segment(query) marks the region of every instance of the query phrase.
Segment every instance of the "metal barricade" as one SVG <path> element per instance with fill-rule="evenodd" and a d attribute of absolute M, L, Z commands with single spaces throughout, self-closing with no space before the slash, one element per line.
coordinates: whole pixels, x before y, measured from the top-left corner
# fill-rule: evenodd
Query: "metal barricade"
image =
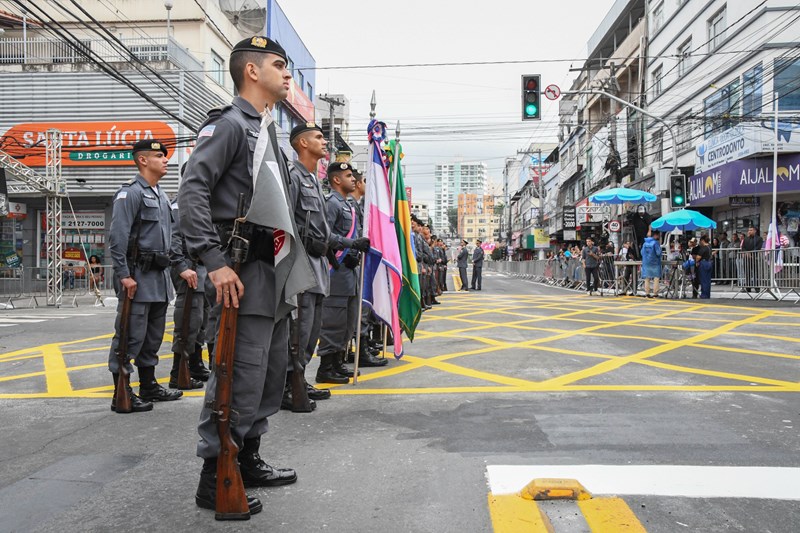
<path fill-rule="evenodd" d="M 0 269 L 0 297 L 5 302 L 1 304 L 3 308 L 14 308 L 14 300 L 22 297 L 23 291 L 24 267 L 14 268 L 5 267 Z"/>
<path fill-rule="evenodd" d="M 800 248 L 785 248 L 774 250 L 737 251 L 736 255 L 737 275 L 739 291 L 733 296 L 746 295 L 753 299 L 757 299 L 763 295 L 768 295 L 777 300 L 782 300 L 791 295 L 796 295 L 796 304 L 800 299 Z"/>
<path fill-rule="evenodd" d="M 719 284 L 730 284 L 732 288 L 738 282 L 736 254 L 740 251 L 739 248 L 717 248 L 712 250 L 713 269 L 712 274 L 712 283 Z"/>

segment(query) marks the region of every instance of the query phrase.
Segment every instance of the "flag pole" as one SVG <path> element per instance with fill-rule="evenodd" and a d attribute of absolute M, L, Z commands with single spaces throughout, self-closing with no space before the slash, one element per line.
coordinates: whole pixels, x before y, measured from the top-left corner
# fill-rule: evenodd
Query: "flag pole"
<path fill-rule="evenodd" d="M 354 363 L 353 386 L 357 385 L 359 369 L 358 370 L 361 345 L 361 332 L 363 305 L 363 284 L 366 254 L 364 254 L 361 259 L 359 271 L 357 290 L 358 304 L 357 324 L 356 333 L 356 352 L 354 356 Z M 373 121 L 376 115 L 375 111 L 376 107 L 376 93 L 373 89 L 370 105 L 370 119 Z M 368 237 L 369 230 L 365 220 L 362 221 L 363 231 L 363 236 Z M 365 188 L 368 184 L 365 181 Z M 365 179 L 367 174 L 365 169 Z M 365 204 L 365 214 L 367 211 Z M 374 146 L 370 149 L 374 150 Z M 371 164 L 371 160 L 367 164 Z"/>
<path fill-rule="evenodd" d="M 777 219 L 776 206 L 777 202 L 778 162 L 778 143 L 779 139 L 778 135 L 779 131 L 778 126 L 779 112 L 778 103 L 778 93 L 774 92 L 773 104 L 774 106 L 774 132 L 773 163 L 773 176 L 771 216 L 769 228 L 770 233 L 767 237 L 772 239 L 772 246 L 770 270 L 770 283 L 771 289 L 776 289 L 775 273 L 777 250 L 776 242 L 777 236 Z"/>
<path fill-rule="evenodd" d="M 392 216 L 394 216 L 397 194 L 398 173 L 400 168 L 400 127 L 400 123 L 398 119 L 395 134 L 396 134 L 395 145 L 393 152 L 393 161 L 394 165 L 393 180 L 390 180 L 391 190 L 392 195 L 390 207 L 392 211 Z"/>

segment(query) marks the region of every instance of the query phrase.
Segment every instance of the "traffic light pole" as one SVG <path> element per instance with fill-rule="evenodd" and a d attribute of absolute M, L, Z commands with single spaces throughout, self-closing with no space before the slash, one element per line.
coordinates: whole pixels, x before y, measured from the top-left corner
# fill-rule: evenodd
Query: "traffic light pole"
<path fill-rule="evenodd" d="M 608 98 L 640 113 L 662 124 L 666 129 L 670 135 L 672 144 L 672 174 L 678 174 L 678 163 L 676 138 L 672 127 L 662 118 L 652 114 L 637 106 L 623 99 L 602 90 L 596 89 L 589 90 L 569 91 L 561 94 L 568 95 L 582 94 L 591 95 L 600 95 Z"/>

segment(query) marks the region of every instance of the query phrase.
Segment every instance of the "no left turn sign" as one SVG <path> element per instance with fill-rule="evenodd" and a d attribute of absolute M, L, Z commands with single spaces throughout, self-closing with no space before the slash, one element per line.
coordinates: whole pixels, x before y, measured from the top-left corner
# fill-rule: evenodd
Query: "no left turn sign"
<path fill-rule="evenodd" d="M 561 94 L 560 88 L 556 84 L 551 84 L 546 87 L 544 92 L 547 99 L 551 100 L 555 100 L 559 98 Z"/>

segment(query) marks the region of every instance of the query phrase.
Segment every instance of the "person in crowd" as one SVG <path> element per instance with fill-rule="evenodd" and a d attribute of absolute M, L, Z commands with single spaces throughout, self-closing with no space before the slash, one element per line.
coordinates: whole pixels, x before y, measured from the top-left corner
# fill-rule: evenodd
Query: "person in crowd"
<path fill-rule="evenodd" d="M 600 249 L 596 246 L 591 238 L 586 238 L 586 245 L 581 252 L 581 261 L 585 271 L 585 277 L 588 296 L 592 296 L 594 291 L 600 291 L 600 278 L 598 270 L 600 265 L 601 257 Z"/>
<path fill-rule="evenodd" d="M 659 235 L 658 231 L 650 230 L 647 235 L 640 251 L 642 259 L 642 276 L 644 280 L 645 297 L 649 298 L 657 298 L 662 265 L 662 250 L 658 239 Z M 651 280 L 653 285 L 653 293 L 650 292 L 650 286 Z"/>
<path fill-rule="evenodd" d="M 702 234 L 700 238 L 699 245 L 693 250 L 693 254 L 695 262 L 695 268 L 699 282 L 700 294 L 701 299 L 710 299 L 710 291 L 713 268 L 713 260 L 714 256 L 710 246 L 708 234 Z"/>
<path fill-rule="evenodd" d="M 742 252 L 751 252 L 743 254 L 742 261 L 739 265 L 740 271 L 739 278 L 749 294 L 757 283 L 757 278 L 756 257 L 752 252 L 762 249 L 764 245 L 764 241 L 758 234 L 756 226 L 749 226 L 747 235 L 742 240 L 742 244 L 741 248 Z"/>

